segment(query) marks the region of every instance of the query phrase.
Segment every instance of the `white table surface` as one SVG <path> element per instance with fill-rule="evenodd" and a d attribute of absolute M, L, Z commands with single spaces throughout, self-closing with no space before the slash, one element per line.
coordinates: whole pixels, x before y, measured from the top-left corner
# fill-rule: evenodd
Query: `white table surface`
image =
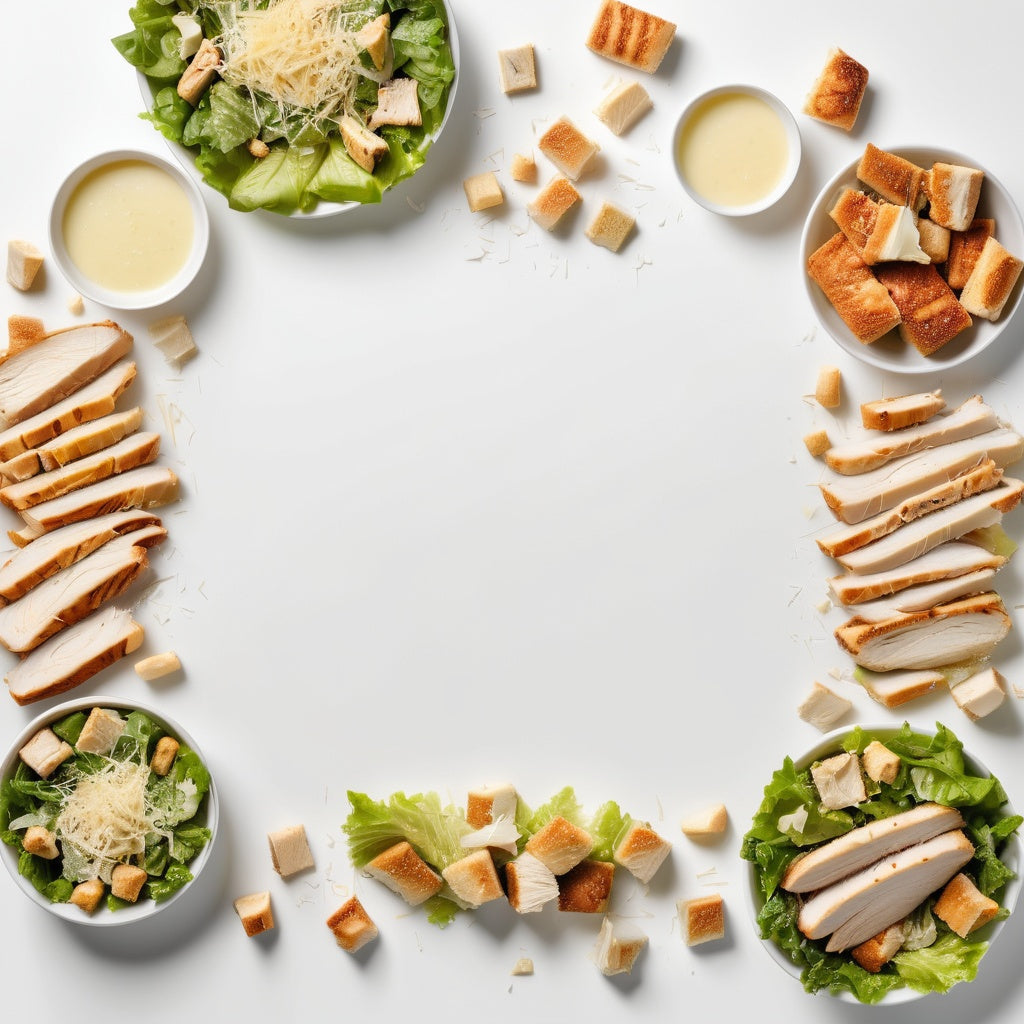
<path fill-rule="evenodd" d="M 830 566 L 812 540 L 828 520 L 814 485 L 821 471 L 800 440 L 821 425 L 837 439 L 857 428 L 859 401 L 941 386 L 952 404 L 980 391 L 1002 416 L 1024 427 L 1023 318 L 981 357 L 941 376 L 896 377 L 860 365 L 815 327 L 797 255 L 802 221 L 819 187 L 867 144 L 932 143 L 971 154 L 1024 197 L 1024 160 L 1015 119 L 1024 13 L 1008 0 L 970 7 L 944 0 L 867 10 L 809 1 L 648 4 L 680 25 L 660 73 L 645 80 L 656 108 L 622 140 L 612 136 L 590 111 L 622 70 L 583 46 L 597 1 L 456 2 L 463 63 L 452 122 L 423 170 L 377 207 L 314 222 L 234 212 L 207 190 L 214 243 L 201 281 L 162 313 L 185 313 L 202 354 L 177 374 L 148 341 L 152 313 L 120 313 L 89 304 L 86 318 L 113 317 L 136 336 L 137 395 L 183 482 L 183 499 L 163 512 L 171 540 L 154 555 L 149 585 L 132 592 L 147 652 L 178 651 L 185 677 L 169 686 L 140 682 L 127 661 L 77 691 L 137 696 L 181 720 L 203 746 L 221 793 L 223 824 L 213 869 L 157 930 L 71 927 L 33 909 L 12 884 L 1 883 L 7 1015 L 57 1020 L 58 1000 L 97 1020 L 126 1005 L 151 1020 L 320 1018 L 545 1020 L 709 1019 L 863 1020 L 862 1009 L 805 993 L 761 949 L 748 915 L 740 840 L 772 769 L 819 738 L 794 710 L 816 679 L 854 701 L 849 721 L 900 722 L 840 674 L 851 669 L 830 635 L 843 616 L 820 610 Z M 506 779 L 535 805 L 570 783 L 588 810 L 611 798 L 674 841 L 671 862 L 647 892 L 620 878 L 614 909 L 638 917 L 651 944 L 630 978 L 604 979 L 588 958 L 600 920 L 548 911 L 524 919 L 497 905 L 441 931 L 349 865 L 341 832 L 348 791 L 436 790 L 461 802 L 468 787 Z M 48 201 L 77 160 L 107 148 L 167 149 L 144 120 L 135 75 L 107 41 L 127 27 L 126 2 L 5 7 L 3 233 L 45 245 Z M 677 112 L 700 90 L 736 80 L 758 83 L 798 110 L 831 45 L 840 45 L 871 69 L 870 93 L 851 136 L 799 115 L 804 158 L 796 185 L 773 211 L 744 221 L 715 218 L 688 200 L 674 177 L 670 141 Z M 509 161 L 564 113 L 602 144 L 600 166 L 580 183 L 585 203 L 566 228 L 548 235 L 525 216 L 533 188 L 510 181 Z M 886 1012 L 887 1020 L 1018 1021 L 1024 1001 L 1018 954 L 1024 922 L 1012 918 L 974 985 Z M 989 720 L 971 724 L 944 694 L 907 706 L 907 717 L 924 728 L 942 719 L 1024 800 L 1020 705 L 1013 695 Z M 674 901 L 717 889 L 727 900 L 728 940 L 695 950 L 682 943 Z M 371 955 L 353 958 L 338 949 L 323 920 L 354 889 L 382 929 Z M 271 869 L 266 832 L 304 822 L 317 860 L 315 873 L 284 882 Z M 635 212 L 639 229 L 618 255 L 591 245 L 582 230 L 602 197 Z M 5 285 L 4 308 L 66 327 L 70 290 L 52 266 L 43 289 L 23 296 Z M 497 49 L 533 42 L 541 88 L 510 98 L 499 91 Z M 270 889 L 278 927 L 261 940 L 246 939 L 231 904 L 238 894 Z M 729 808 L 731 827 L 721 843 L 697 846 L 678 831 L 683 815 L 718 800 Z M 470 214 L 460 182 L 487 168 L 498 173 L 508 200 L 498 212 Z M 841 367 L 845 402 L 831 414 L 809 400 L 820 365 Z M 1012 633 L 996 657 L 1010 683 L 1024 686 L 1022 642 Z M 11 738 L 38 710 L 0 705 L 0 734 Z M 999 587 L 1015 618 L 1021 602 L 1020 568 L 1010 564 Z M 509 976 L 519 956 L 535 959 L 534 977 Z M 1006 523 L 1019 539 L 1024 523 L 1017 512 Z"/>

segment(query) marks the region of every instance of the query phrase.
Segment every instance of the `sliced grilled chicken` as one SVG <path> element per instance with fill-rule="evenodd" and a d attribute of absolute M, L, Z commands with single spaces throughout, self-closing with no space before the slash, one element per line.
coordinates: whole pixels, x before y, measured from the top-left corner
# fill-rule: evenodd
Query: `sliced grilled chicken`
<path fill-rule="evenodd" d="M 141 432 L 129 435 L 111 446 L 51 471 L 42 473 L 28 480 L 0 488 L 0 502 L 19 510 L 24 510 L 154 461 L 159 453 L 160 435 L 154 432 Z"/>
<path fill-rule="evenodd" d="M 132 336 L 110 320 L 98 323 L 75 326 L 52 334 L 39 343 L 22 350 L 0 363 L 0 429 L 5 429 L 48 409 L 98 377 L 132 349 Z"/>
<path fill-rule="evenodd" d="M 804 904 L 798 917 L 798 927 L 809 939 L 820 939 L 830 935 L 826 948 L 832 953 L 858 945 L 906 916 L 957 873 L 974 855 L 974 846 L 961 830 L 953 830 L 901 850 L 842 880 L 819 891 Z"/>
<path fill-rule="evenodd" d="M 905 456 L 877 469 L 854 476 L 837 476 L 819 485 L 827 505 L 839 519 L 849 524 L 859 523 L 975 467 L 988 458 L 1004 469 L 1024 456 L 1024 438 L 1013 430 L 998 428 L 989 432 L 912 455 Z"/>
<path fill-rule="evenodd" d="M 137 531 L 147 526 L 160 526 L 160 520 L 151 513 L 133 509 L 86 519 L 49 533 L 16 552 L 0 566 L 0 604 L 17 600 L 43 581 L 88 555 L 115 537 Z M 135 536 L 132 543 L 146 546 L 146 539 Z"/>
<path fill-rule="evenodd" d="M 956 540 L 975 530 L 995 525 L 1001 521 L 1003 515 L 1015 509 L 1024 495 L 1024 482 L 1006 477 L 998 487 L 963 500 L 904 526 L 898 530 L 859 549 L 839 557 L 838 561 L 848 570 L 864 574 L 881 572 L 898 567 L 949 541 Z"/>
<path fill-rule="evenodd" d="M 976 394 L 950 413 L 898 431 L 878 433 L 860 440 L 832 447 L 826 454 L 827 465 L 836 472 L 845 475 L 856 475 L 875 469 L 897 458 L 975 436 L 996 429 L 999 425 L 996 413 Z"/>
<path fill-rule="evenodd" d="M 962 541 L 951 541 L 935 548 L 919 557 L 887 571 L 869 574 L 848 573 L 828 579 L 828 584 L 836 599 L 844 605 L 853 605 L 894 594 L 907 588 L 921 584 L 956 578 L 985 569 L 998 570 L 1008 561 L 1004 556 L 993 554 L 980 546 Z"/>
<path fill-rule="evenodd" d="M 976 468 L 913 497 L 876 516 L 831 532 L 817 541 L 819 548 L 827 555 L 837 558 L 890 534 L 904 525 L 967 498 L 994 488 L 1003 477 L 1003 470 L 987 458 Z"/>
<path fill-rule="evenodd" d="M 169 469 L 159 465 L 149 465 L 127 471 L 24 510 L 20 513 L 33 537 L 72 523 L 103 514 L 135 508 L 146 509 L 158 506 L 173 500 L 177 495 L 178 477 Z"/>
<path fill-rule="evenodd" d="M 128 611 L 110 604 L 57 634 L 31 652 L 6 674 L 5 680 L 12 698 L 21 706 L 60 694 L 82 683 L 126 655 L 138 649 L 144 637 L 143 627 L 135 622 Z"/>
<path fill-rule="evenodd" d="M 783 875 L 780 884 L 784 889 L 796 893 L 812 892 L 833 884 L 871 865 L 893 853 L 951 830 L 964 827 L 959 810 L 930 802 L 921 804 L 908 811 L 870 822 L 830 841 L 794 861 Z"/>
<path fill-rule="evenodd" d="M 928 669 L 988 656 L 1010 630 L 1011 622 L 1000 597 L 993 591 L 951 602 L 923 611 L 898 616 L 893 619 L 867 623 L 855 618 L 834 631 L 837 641 L 862 667 L 879 672 L 901 669 Z"/>
<path fill-rule="evenodd" d="M 887 708 L 895 708 L 932 692 L 938 687 L 946 684 L 946 678 L 940 671 L 930 669 L 907 671 L 894 671 L 877 673 L 858 667 L 856 678 L 872 698 Z"/>
<path fill-rule="evenodd" d="M 111 540 L 84 558 L 65 568 L 18 599 L 0 608 L 0 643 L 15 654 L 28 652 L 62 629 L 81 620 L 104 603 L 124 592 L 147 566 L 147 547 L 163 540 L 167 534 L 162 526 L 150 526 Z M 150 544 L 134 544 L 136 538 Z"/>
<path fill-rule="evenodd" d="M 945 408 L 945 401 L 940 388 L 932 392 L 901 396 L 864 403 L 860 406 L 863 426 L 869 429 L 888 431 L 898 430 L 924 422 Z"/>
<path fill-rule="evenodd" d="M 37 451 L 31 450 L 20 454 L 0 464 L 0 482 L 7 484 L 27 479 L 40 471 L 41 467 Z"/>
<path fill-rule="evenodd" d="M 112 413 L 117 399 L 136 377 L 135 362 L 121 361 L 68 398 L 47 408 L 42 412 L 0 433 L 0 460 L 10 460 L 47 442 L 60 434 L 81 424 Z"/>
<path fill-rule="evenodd" d="M 857 617 L 866 621 L 879 621 L 903 614 L 922 610 L 966 596 L 991 590 L 991 582 L 997 569 L 985 568 L 953 578 L 915 585 L 891 595 L 856 605 Z"/>
<path fill-rule="evenodd" d="M 109 447 L 138 430 L 142 420 L 142 411 L 138 406 L 97 419 L 70 430 L 38 448 L 38 456 L 42 471 L 53 471 L 71 462 Z"/>

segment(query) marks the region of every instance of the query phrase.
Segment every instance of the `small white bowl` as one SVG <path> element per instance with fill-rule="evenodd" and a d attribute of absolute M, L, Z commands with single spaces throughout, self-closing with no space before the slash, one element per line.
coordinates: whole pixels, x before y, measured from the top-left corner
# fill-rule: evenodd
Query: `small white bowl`
<path fill-rule="evenodd" d="M 61 272 L 74 288 L 85 297 L 113 309 L 132 310 L 153 308 L 176 298 L 196 277 L 205 259 L 209 242 L 209 215 L 198 185 L 178 164 L 148 152 L 134 149 L 122 149 L 101 153 L 86 160 L 69 173 L 60 186 L 51 207 L 49 222 L 49 238 L 52 254 Z M 104 167 L 119 163 L 132 161 L 145 163 L 165 172 L 180 186 L 188 200 L 192 216 L 193 234 L 191 249 L 184 263 L 174 276 L 153 288 L 144 290 L 116 290 L 93 280 L 76 265 L 68 251 L 64 235 L 64 219 L 68 204 L 78 187 L 86 177 Z"/>
<path fill-rule="evenodd" d="M 763 212 L 776 203 L 789 189 L 796 177 L 801 162 L 801 138 L 797 123 L 790 110 L 778 97 L 759 87 L 743 84 L 723 85 L 700 94 L 687 105 L 680 116 L 673 135 L 672 150 L 673 160 L 677 175 L 684 189 L 693 200 L 708 211 L 725 216 L 741 217 Z M 720 203 L 708 198 L 694 188 L 683 172 L 680 159 L 680 147 L 685 130 L 708 103 L 724 96 L 738 94 L 761 100 L 778 116 L 785 131 L 788 161 L 778 181 L 770 191 L 757 199 L 741 205 L 731 205 Z"/>
<path fill-rule="evenodd" d="M 914 346 L 903 341 L 895 329 L 867 346 L 856 338 L 806 270 L 808 257 L 840 229 L 828 214 L 845 188 L 864 189 L 856 175 L 859 159 L 840 170 L 824 187 L 814 201 L 804 225 L 801 243 L 801 272 L 811 305 L 820 324 L 846 353 L 866 364 L 897 373 L 918 374 L 943 371 L 973 358 L 991 345 L 1006 328 L 1021 300 L 1024 281 L 1018 281 L 998 320 L 994 322 L 974 317 L 972 325 L 930 356 L 923 356 Z M 928 170 L 935 161 L 971 166 L 982 170 L 985 174 L 976 216 L 996 219 L 996 236 L 1002 245 L 1017 257 L 1024 258 L 1024 223 L 1019 210 L 1004 185 L 984 167 L 970 157 L 953 151 L 931 146 L 882 147 Z"/>
<path fill-rule="evenodd" d="M 1007 883 L 1001 897 L 1001 905 L 1013 913 L 1021 892 L 1021 839 L 1016 833 L 1007 840 L 1000 857 L 1015 874 Z M 827 733 L 812 747 L 802 755 L 793 759 L 795 768 L 800 772 L 813 763 L 843 750 L 842 741 L 854 731 L 855 726 L 845 726 Z M 757 866 L 750 861 L 748 868 L 746 894 L 755 932 L 761 937 L 756 920 L 764 904 L 759 885 Z M 772 958 L 788 975 L 800 982 L 802 971 L 773 940 L 760 938 L 761 943 Z M 876 1005 L 892 1006 L 920 999 L 926 994 L 905 986 L 889 991 Z M 991 945 L 1009 918 L 991 922 L 971 935 L 972 940 L 986 941 Z M 862 731 L 883 740 L 901 732 L 901 726 L 888 723 L 883 725 L 859 725 Z M 983 777 L 990 777 L 993 773 L 965 748 L 963 752 L 965 764 L 971 773 Z M 836 996 L 842 1002 L 863 1005 L 852 993 L 845 991 Z M 1003 808 L 1008 815 L 1015 813 L 1009 801 Z M 914 728 L 914 732 L 923 735 L 934 735 L 930 731 Z"/>
<path fill-rule="evenodd" d="M 75 905 L 66 903 L 52 903 L 18 872 L 19 850 L 0 842 L 0 856 L 18 888 L 36 905 L 63 920 L 86 926 L 113 927 L 130 924 L 149 918 L 174 905 L 194 887 L 201 873 L 211 859 L 218 832 L 219 816 L 219 801 L 215 783 L 211 775 L 210 788 L 200 807 L 194 823 L 208 827 L 212 836 L 188 866 L 194 879 L 160 903 L 141 897 L 138 902 L 112 911 L 103 903 L 90 915 Z M 137 701 L 121 698 L 94 696 L 63 703 L 39 715 L 25 727 L 12 743 L 0 767 L 0 779 L 5 781 L 12 776 L 19 762 L 19 750 L 40 729 L 79 711 L 87 712 L 96 706 L 128 712 L 141 711 L 156 721 L 163 729 L 197 754 L 209 771 L 209 765 L 194 739 L 173 719 Z"/>

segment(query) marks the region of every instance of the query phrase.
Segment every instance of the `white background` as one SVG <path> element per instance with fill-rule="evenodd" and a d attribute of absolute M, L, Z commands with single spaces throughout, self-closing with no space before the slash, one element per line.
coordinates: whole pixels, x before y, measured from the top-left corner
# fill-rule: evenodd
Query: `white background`
<path fill-rule="evenodd" d="M 850 670 L 830 634 L 844 616 L 820 611 L 830 571 L 812 536 L 827 523 L 802 435 L 824 425 L 837 440 L 858 427 L 858 402 L 941 385 L 952 405 L 979 391 L 1004 418 L 1024 426 L 1020 318 L 984 356 L 944 375 L 901 378 L 860 366 L 815 326 L 798 259 L 800 227 L 818 188 L 866 145 L 935 144 L 970 154 L 1024 196 L 1017 96 L 1023 17 L 1014 3 L 892 3 L 878 11 L 807 2 L 651 3 L 648 8 L 679 23 L 677 40 L 649 88 L 656 109 L 618 140 L 590 112 L 624 70 L 584 48 L 597 0 L 458 1 L 462 66 L 453 116 L 423 171 L 376 207 L 315 222 L 233 212 L 207 189 L 213 242 L 202 278 L 182 299 L 154 313 L 128 314 L 89 305 L 87 318 L 112 316 L 135 335 L 140 379 L 134 390 L 183 483 L 183 499 L 163 513 L 170 535 L 134 599 L 148 636 L 142 653 L 177 650 L 185 678 L 167 685 L 141 683 L 127 662 L 86 685 L 94 692 L 146 699 L 180 720 L 200 741 L 220 788 L 223 823 L 214 868 L 159 926 L 120 931 L 69 926 L 33 909 L 12 884 L 0 884 L 0 913 L 5 921 L 5 1012 L 12 1016 L 143 1014 L 154 1020 L 333 1015 L 540 1020 L 763 1016 L 796 1021 L 861 1020 L 861 1009 L 807 994 L 762 951 L 748 915 L 740 840 L 772 769 L 819 737 L 794 711 L 816 678 L 854 700 L 850 721 L 899 722 L 838 673 Z M 441 932 L 349 865 L 341 832 L 347 791 L 436 790 L 460 803 L 469 787 L 506 779 L 534 805 L 571 783 L 588 810 L 611 798 L 674 841 L 673 858 L 646 893 L 620 875 L 614 905 L 646 928 L 651 944 L 631 978 L 605 979 L 588 959 L 600 920 L 548 912 L 523 919 L 495 904 Z M 3 234 L 46 244 L 47 204 L 66 172 L 95 151 L 134 146 L 165 154 L 164 140 L 143 120 L 135 75 L 107 41 L 128 26 L 126 1 L 83 4 L 30 3 L 5 7 Z M 713 218 L 687 199 L 674 175 L 670 141 L 677 113 L 700 90 L 739 80 L 764 86 L 798 111 L 832 44 L 869 66 L 872 85 L 851 136 L 798 115 L 805 154 L 797 183 L 773 211 L 744 221 Z M 563 113 L 602 144 L 599 165 L 582 181 L 583 207 L 554 235 L 539 230 L 524 213 L 535 188 L 510 181 L 508 163 Z M 886 1013 L 894 1020 L 1017 1021 L 1024 1003 L 1017 951 L 1024 932 L 1012 918 L 974 985 Z M 1019 701 L 972 725 L 944 694 L 908 706 L 915 725 L 946 721 L 1023 802 Z M 728 939 L 696 950 L 682 943 L 674 901 L 718 889 L 727 901 Z M 339 951 L 323 920 L 354 888 L 380 926 L 382 939 L 358 959 Z M 285 883 L 272 872 L 265 833 L 299 821 L 308 827 L 317 870 Z M 187 314 L 202 354 L 178 375 L 151 345 L 146 326 L 160 313 Z M 604 197 L 636 213 L 638 231 L 617 255 L 591 245 L 582 230 Z M 69 289 L 52 267 L 40 292 L 4 292 L 4 308 L 67 326 Z M 536 45 L 541 88 L 513 98 L 499 91 L 497 50 L 526 42 Z M 246 939 L 230 903 L 238 894 L 271 889 L 278 928 L 260 940 Z M 683 815 L 719 800 L 729 807 L 731 827 L 721 843 L 698 846 L 678 832 Z M 498 172 L 508 199 L 500 211 L 471 215 L 460 182 L 487 168 Z M 821 364 L 842 368 L 844 405 L 831 415 L 809 400 Z M 1011 684 L 1024 684 L 1020 638 L 1011 634 L 996 658 Z M 0 705 L 0 736 L 13 737 L 37 710 Z M 1008 607 L 1022 602 L 1018 566 L 999 577 Z M 535 959 L 534 977 L 509 976 L 522 955 Z M 1024 536 L 1019 512 L 1007 528 Z"/>

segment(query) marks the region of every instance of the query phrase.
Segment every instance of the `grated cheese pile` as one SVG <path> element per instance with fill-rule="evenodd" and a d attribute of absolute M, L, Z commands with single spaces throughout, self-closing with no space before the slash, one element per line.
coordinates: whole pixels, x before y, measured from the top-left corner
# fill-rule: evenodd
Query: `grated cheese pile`
<path fill-rule="evenodd" d="M 360 69 L 354 32 L 369 18 L 366 12 L 353 12 L 351 3 L 340 3 L 336 0 L 277 0 L 264 10 L 241 9 L 238 3 L 213 2 L 208 4 L 220 18 L 223 30 L 220 43 L 224 56 L 221 77 L 231 85 L 258 91 L 277 103 L 315 112 L 318 116 L 338 119 L 353 112 L 356 86 Z"/>
<path fill-rule="evenodd" d="M 98 876 L 109 883 L 114 865 L 144 852 L 146 835 L 155 830 L 146 796 L 146 784 L 150 774 L 148 766 L 136 762 L 110 760 L 97 774 L 80 777 L 65 801 L 55 824 L 55 831 L 61 843 L 64 859 L 64 875 L 77 882 Z"/>

